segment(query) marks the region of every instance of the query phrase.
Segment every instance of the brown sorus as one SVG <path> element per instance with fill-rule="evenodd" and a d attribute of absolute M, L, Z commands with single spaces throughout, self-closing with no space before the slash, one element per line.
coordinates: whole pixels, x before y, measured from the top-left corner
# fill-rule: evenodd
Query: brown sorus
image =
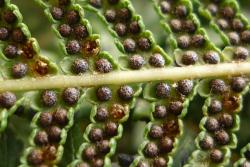
<path fill-rule="evenodd" d="M 5 92 L 0 93 L 0 106 L 6 108 L 10 108 L 15 104 L 17 99 L 15 94 L 11 92 L 7 91 Z"/>

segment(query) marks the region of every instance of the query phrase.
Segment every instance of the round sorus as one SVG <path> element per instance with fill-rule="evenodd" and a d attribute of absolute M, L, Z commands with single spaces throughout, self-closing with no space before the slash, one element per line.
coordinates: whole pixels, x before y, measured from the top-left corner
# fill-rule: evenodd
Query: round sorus
<path fill-rule="evenodd" d="M 17 28 L 19 29 L 14 29 L 12 32 L 12 38 L 14 42 L 21 43 L 25 41 L 26 39 L 26 37 L 21 29 Z"/>
<path fill-rule="evenodd" d="M 250 43 L 250 30 L 246 30 L 242 32 L 241 35 L 241 40 L 246 43 Z"/>
<path fill-rule="evenodd" d="M 101 8 L 102 4 L 102 0 L 90 0 L 89 3 L 93 6 L 97 8 Z"/>
<path fill-rule="evenodd" d="M 14 78 L 20 78 L 24 77 L 27 73 L 28 72 L 28 68 L 27 64 L 19 63 L 15 64 L 12 66 L 12 74 Z"/>
<path fill-rule="evenodd" d="M 72 28 L 67 24 L 63 24 L 61 25 L 60 25 L 58 29 L 60 34 L 62 35 L 60 36 L 66 37 L 70 36 L 72 31 Z"/>
<path fill-rule="evenodd" d="M 117 155 L 119 164 L 121 167 L 126 167 L 130 166 L 130 164 L 134 161 L 134 157 L 128 154 L 118 154 L 118 157 Z"/>
<path fill-rule="evenodd" d="M 160 4 L 160 6 L 161 12 L 165 14 L 170 12 L 171 8 L 171 7 L 170 3 L 166 1 L 162 1 Z"/>
<path fill-rule="evenodd" d="M 111 63 L 106 59 L 104 58 L 102 58 L 100 59 L 95 62 L 96 68 L 97 71 L 101 73 L 107 73 L 111 71 L 112 71 L 113 68 Z"/>
<path fill-rule="evenodd" d="M 229 19 L 234 17 L 235 16 L 235 12 L 233 8 L 229 6 L 224 7 L 222 10 L 220 10 L 222 17 Z"/>
<path fill-rule="evenodd" d="M 172 19 L 170 22 L 170 26 L 172 31 L 174 32 L 178 32 L 182 31 L 182 22 L 178 19 Z"/>
<path fill-rule="evenodd" d="M 158 157 L 154 159 L 153 162 L 153 167 L 165 167 L 167 165 L 167 161 L 162 157 Z"/>
<path fill-rule="evenodd" d="M 222 103 L 218 100 L 213 99 L 210 104 L 208 111 L 213 114 L 214 114 L 218 113 L 222 111 Z"/>
<path fill-rule="evenodd" d="M 217 119 L 216 118 L 208 117 L 206 121 L 204 127 L 205 125 L 205 127 L 208 131 L 213 132 L 219 129 L 220 127 L 220 125 Z"/>
<path fill-rule="evenodd" d="M 160 147 L 161 151 L 166 152 L 164 153 L 170 152 L 173 148 L 173 140 L 170 138 L 166 136 L 164 137 L 160 140 Z"/>
<path fill-rule="evenodd" d="M 67 110 L 63 108 L 58 108 L 54 111 L 53 116 L 53 120 L 58 124 L 62 126 L 66 125 L 68 121 L 67 112 Z"/>
<path fill-rule="evenodd" d="M 110 150 L 109 141 L 107 140 L 102 140 L 98 142 L 97 143 L 97 148 L 100 153 L 108 153 Z"/>
<path fill-rule="evenodd" d="M 147 143 L 144 149 L 144 154 L 148 157 L 152 158 L 157 156 L 159 152 L 159 148 L 158 147 L 155 143 L 151 142 Z"/>
<path fill-rule="evenodd" d="M 247 50 L 245 47 L 238 46 L 240 47 L 235 48 L 234 55 L 234 57 L 233 58 L 237 60 L 246 60 L 248 58 L 249 54 L 248 48 Z"/>
<path fill-rule="evenodd" d="M 38 165 L 42 164 L 44 160 L 43 153 L 42 151 L 38 149 L 36 149 L 32 150 L 29 154 L 28 153 L 27 160 L 30 165 Z"/>
<path fill-rule="evenodd" d="M 122 8 L 117 11 L 117 16 L 120 20 L 125 22 L 129 20 L 131 18 L 131 14 L 129 10 L 130 9 L 124 8 Z"/>
<path fill-rule="evenodd" d="M 184 80 L 178 81 L 177 86 L 177 88 L 178 92 L 179 92 L 184 95 L 188 95 L 193 89 L 193 85 L 194 87 L 193 82 L 194 81 L 186 79 Z"/>
<path fill-rule="evenodd" d="M 119 104 L 117 104 L 116 103 L 112 105 L 110 111 L 110 116 L 114 118 L 115 119 L 120 119 L 125 116 L 126 108 Z"/>
<path fill-rule="evenodd" d="M 125 24 L 121 23 L 117 23 L 114 27 L 114 29 L 118 35 L 119 36 L 121 37 L 126 35 L 127 31 L 127 28 Z"/>
<path fill-rule="evenodd" d="M 170 87 L 167 83 L 161 83 L 163 82 L 159 83 L 156 85 L 156 96 L 159 98 L 166 98 L 170 96 L 170 92 L 171 88 Z"/>
<path fill-rule="evenodd" d="M 133 34 L 138 34 L 141 30 L 140 26 L 138 22 L 139 21 L 132 21 L 129 25 L 129 32 Z"/>
<path fill-rule="evenodd" d="M 61 8 L 57 7 L 53 7 L 51 10 L 51 14 L 54 19 L 57 20 L 61 20 L 63 17 L 64 12 L 63 11 Z"/>
<path fill-rule="evenodd" d="M 240 40 L 240 37 L 238 33 L 236 32 L 230 32 L 228 33 L 228 37 L 230 41 L 230 42 L 232 45 L 236 45 L 239 44 Z"/>
<path fill-rule="evenodd" d="M 195 47 L 202 47 L 204 45 L 206 41 L 203 35 L 200 34 L 196 34 L 192 36 L 191 39 L 191 45 Z"/>
<path fill-rule="evenodd" d="M 229 24 L 227 20 L 223 19 L 218 19 L 217 22 L 218 25 L 221 30 L 225 30 L 229 29 Z"/>
<path fill-rule="evenodd" d="M 70 11 L 67 12 L 65 17 L 68 24 L 70 24 L 70 25 L 78 23 L 80 19 L 80 17 L 77 11 L 72 11 L 74 10 Z"/>
<path fill-rule="evenodd" d="M 112 92 L 110 88 L 105 86 L 98 88 L 96 92 L 96 97 L 97 95 L 98 100 L 103 101 L 107 101 L 111 99 L 112 97 Z"/>
<path fill-rule="evenodd" d="M 0 106 L 4 108 L 11 108 L 15 104 L 17 99 L 15 94 L 11 92 L 7 91 L 5 92 L 0 93 Z"/>
<path fill-rule="evenodd" d="M 49 141 L 55 142 L 59 142 L 61 138 L 61 129 L 57 126 L 52 126 L 48 128 L 47 131 L 49 137 Z"/>
<path fill-rule="evenodd" d="M 233 19 L 232 24 L 232 28 L 236 31 L 240 31 L 244 29 L 244 24 L 240 19 L 236 18 L 237 19 Z"/>
<path fill-rule="evenodd" d="M 73 30 L 76 37 L 76 38 L 83 39 L 87 37 L 88 35 L 88 31 L 86 27 L 81 25 L 78 25 L 74 27 Z"/>
<path fill-rule="evenodd" d="M 177 43 L 179 48 L 184 49 L 188 48 L 190 45 L 190 37 L 187 35 L 183 35 L 181 36 L 177 39 Z"/>
<path fill-rule="evenodd" d="M 154 110 L 153 115 L 155 118 L 159 118 L 159 119 L 163 118 L 167 116 L 167 111 L 166 106 L 162 105 L 156 105 L 155 108 L 155 112 Z"/>
<path fill-rule="evenodd" d="M 194 51 L 188 51 L 184 52 L 184 54 L 182 55 L 182 59 L 181 60 L 184 65 L 191 65 L 195 64 L 198 60 L 198 56 L 196 52 Z"/>
<path fill-rule="evenodd" d="M 247 84 L 246 79 L 242 77 L 234 77 L 233 79 L 232 77 L 231 85 L 231 89 L 236 92 L 240 92 L 243 91 Z"/>
<path fill-rule="evenodd" d="M 206 52 L 203 56 L 204 63 L 205 62 L 209 64 L 215 64 L 219 63 L 220 59 L 218 52 L 214 51 L 210 51 Z"/>
<path fill-rule="evenodd" d="M 13 24 L 17 19 L 16 15 L 12 12 L 14 11 L 8 10 L 6 11 L 4 11 L 3 16 L 4 21 L 10 24 Z"/>
<path fill-rule="evenodd" d="M 63 92 L 62 96 L 64 101 L 65 102 L 70 105 L 72 105 L 76 103 L 79 99 L 80 97 L 80 91 L 76 88 L 66 88 Z"/>
<path fill-rule="evenodd" d="M 76 74 L 81 74 L 86 72 L 89 68 L 88 62 L 84 59 L 79 59 L 79 58 L 75 60 L 74 61 L 72 65 L 72 71 Z"/>
<path fill-rule="evenodd" d="M 224 93 L 227 89 L 227 87 L 224 81 L 220 79 L 214 79 L 210 81 L 210 84 L 211 92 L 215 94 L 220 94 Z"/>
<path fill-rule="evenodd" d="M 128 38 L 124 40 L 123 43 L 124 50 L 129 53 L 135 52 L 136 50 L 136 43 L 133 39 L 129 38 Z"/>
<path fill-rule="evenodd" d="M 7 58 L 11 59 L 15 58 L 18 54 L 18 48 L 16 46 L 12 45 L 7 45 L 5 49 L 4 50 L 4 54 Z"/>
<path fill-rule="evenodd" d="M 186 6 L 182 5 L 178 5 L 175 9 L 175 14 L 179 17 L 186 17 L 188 13 L 188 8 L 187 10 Z"/>
<path fill-rule="evenodd" d="M 216 15 L 216 14 L 218 11 L 218 6 L 217 5 L 212 3 L 213 4 L 209 4 L 207 7 L 209 11 L 212 15 Z"/>
<path fill-rule="evenodd" d="M 133 98 L 134 92 L 133 88 L 131 86 L 125 85 L 123 86 L 121 86 L 118 91 L 118 93 L 119 97 L 123 100 L 131 100 Z"/>
<path fill-rule="evenodd" d="M 112 122 L 107 122 L 105 125 L 105 130 L 104 130 L 106 135 L 111 136 L 115 136 L 117 134 L 118 126 L 116 123 Z"/>
<path fill-rule="evenodd" d="M 81 48 L 81 46 L 77 40 L 72 40 L 68 41 L 66 45 L 66 49 L 68 54 L 76 54 L 80 52 Z"/>
<path fill-rule="evenodd" d="M 84 160 L 85 158 L 89 160 L 93 159 L 97 154 L 97 151 L 95 147 L 93 146 L 89 146 L 86 148 L 85 149 L 83 152 L 83 156 Z"/>
<path fill-rule="evenodd" d="M 43 92 L 42 95 L 42 102 L 45 106 L 50 107 L 51 107 L 56 104 L 57 100 L 57 97 L 56 92 L 48 90 L 47 90 Z"/>
<path fill-rule="evenodd" d="M 37 60 L 35 64 L 35 68 L 36 72 L 40 75 L 46 75 L 47 74 L 49 70 L 49 66 L 47 62 L 45 62 L 42 60 Z"/>
<path fill-rule="evenodd" d="M 116 17 L 116 11 L 112 9 L 110 9 L 106 11 L 105 14 L 104 14 L 107 21 L 112 23 L 113 22 L 115 21 Z"/>
<path fill-rule="evenodd" d="M 146 51 L 150 49 L 151 47 L 151 43 L 149 39 L 145 37 L 142 37 L 138 39 L 137 44 L 139 49 L 143 51 Z"/>
<path fill-rule="evenodd" d="M 150 56 L 149 60 L 149 64 L 154 67 L 163 67 L 165 64 L 165 60 L 163 56 L 159 53 L 155 53 L 151 56 Z"/>
<path fill-rule="evenodd" d="M 92 166 L 95 167 L 103 167 L 104 165 L 104 160 L 100 158 L 99 158 L 92 160 Z"/>
<path fill-rule="evenodd" d="M 230 139 L 230 137 L 228 133 L 224 130 L 220 130 L 215 132 L 215 136 L 214 137 L 217 143 L 221 145 L 225 145 L 229 143 Z"/>
<path fill-rule="evenodd" d="M 9 32 L 7 28 L 3 27 L 1 27 L 0 30 L 0 40 L 5 41 L 3 40 L 7 40 L 9 36 Z"/>
<path fill-rule="evenodd" d="M 212 151 L 211 149 L 210 156 L 210 160 L 215 163 L 219 163 L 223 161 L 223 157 L 224 157 L 222 152 L 221 151 L 217 149 L 213 149 Z"/>
<path fill-rule="evenodd" d="M 56 159 L 57 149 L 55 145 L 50 145 L 46 147 L 45 146 L 44 155 L 44 159 L 52 161 Z"/>
<path fill-rule="evenodd" d="M 174 133 L 178 133 L 177 132 L 179 133 L 179 126 L 178 121 L 174 119 L 170 119 L 172 120 L 166 121 L 163 125 L 163 129 L 168 132 Z"/>
<path fill-rule="evenodd" d="M 82 45 L 84 55 L 91 56 L 89 57 L 97 56 L 100 51 L 100 46 L 98 41 L 96 40 L 98 39 L 93 40 L 95 39 L 89 39 L 91 40 L 87 40 L 83 43 L 83 47 Z"/>
<path fill-rule="evenodd" d="M 38 132 L 37 132 L 34 140 L 37 145 L 44 145 L 48 144 L 48 139 L 49 141 L 48 136 L 48 134 L 44 131 L 40 131 Z"/>
<path fill-rule="evenodd" d="M 161 138 L 162 137 L 164 132 L 163 131 L 162 127 L 158 125 L 152 125 L 152 126 L 149 132 L 149 136 L 152 138 L 156 138 L 154 139 L 158 138 Z"/>
<path fill-rule="evenodd" d="M 174 114 L 174 115 L 178 115 L 181 114 L 183 107 L 183 105 L 181 101 L 173 101 L 171 102 L 170 102 L 168 107 L 168 111 Z"/>
<path fill-rule="evenodd" d="M 196 30 L 196 24 L 191 20 L 187 20 L 183 22 L 183 29 L 188 33 L 194 33 Z"/>
<path fill-rule="evenodd" d="M 39 121 L 40 125 L 43 127 L 47 127 L 51 125 L 52 123 L 53 117 L 51 113 L 49 112 L 43 112 L 40 114 Z"/>
<path fill-rule="evenodd" d="M 98 121 L 104 121 L 108 119 L 109 114 L 106 108 L 102 107 L 98 107 L 96 112 L 95 119 Z"/>
<path fill-rule="evenodd" d="M 147 162 L 139 161 L 136 167 L 150 167 L 150 166 Z"/>
<path fill-rule="evenodd" d="M 219 122 L 221 126 L 221 127 L 226 128 L 232 128 L 233 126 L 234 120 L 232 116 L 232 115 L 225 113 L 223 113 L 219 118 Z"/>
<path fill-rule="evenodd" d="M 99 128 L 92 128 L 89 133 L 88 136 L 90 140 L 94 142 L 101 141 L 103 139 L 104 135 L 103 134 L 103 130 Z"/>
<path fill-rule="evenodd" d="M 204 138 L 199 141 L 199 146 L 204 150 L 208 150 L 213 148 L 214 146 L 214 141 L 212 137 L 210 136 L 205 136 Z"/>
<path fill-rule="evenodd" d="M 132 56 L 129 58 L 129 64 L 130 68 L 135 69 L 139 69 L 143 66 L 145 62 L 143 57 L 140 55 L 137 54 Z"/>

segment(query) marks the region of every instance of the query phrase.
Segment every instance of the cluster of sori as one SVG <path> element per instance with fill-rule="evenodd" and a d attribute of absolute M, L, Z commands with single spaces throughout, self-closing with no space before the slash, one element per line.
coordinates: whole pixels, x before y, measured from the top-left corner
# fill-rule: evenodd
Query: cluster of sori
<path fill-rule="evenodd" d="M 187 105 L 192 97 L 194 93 L 194 85 L 193 81 L 189 80 L 182 80 L 177 83 L 162 82 L 151 85 L 155 90 L 153 96 L 151 97 L 155 98 L 154 103 L 152 103 L 152 112 L 151 121 L 148 123 L 144 142 L 140 148 L 139 154 L 142 154 L 136 158 L 132 166 L 142 167 L 149 166 L 160 167 L 164 167 L 172 164 L 172 158 L 169 154 L 174 151 L 175 145 L 178 145 L 178 138 L 182 133 L 182 122 L 180 118 L 186 114 Z"/>
<path fill-rule="evenodd" d="M 180 135 L 182 128 L 180 127 L 181 121 L 177 118 L 185 114 L 186 106 L 192 95 L 193 95 L 194 85 L 193 81 L 189 80 L 184 80 L 177 82 L 162 82 L 157 84 L 153 83 L 147 84 L 145 90 L 151 92 L 151 91 L 156 92 L 153 96 L 154 101 L 150 97 L 149 100 L 155 108 L 152 114 L 152 119 L 149 124 L 152 128 L 145 139 L 146 144 L 143 148 L 139 147 L 139 153 L 144 152 L 139 156 L 135 156 L 134 166 L 148 165 L 161 166 L 167 165 L 169 159 L 164 156 L 173 151 L 174 144 L 176 141 L 176 137 Z M 119 49 L 129 55 L 128 64 L 131 69 L 140 69 L 144 63 L 144 59 L 148 59 L 149 63 L 152 67 L 163 67 L 167 65 L 162 56 L 162 55 L 166 55 L 162 50 L 162 54 L 154 53 L 154 49 L 160 51 L 160 47 L 156 45 L 153 39 L 153 35 L 149 34 L 144 29 L 144 25 L 141 19 L 135 12 L 130 2 L 125 0 L 111 1 L 113 0 L 102 1 L 90 0 L 89 4 L 86 8 L 98 12 L 100 17 L 106 22 L 114 36 L 119 40 L 120 44 L 117 45 Z M 162 101 L 155 106 L 154 102 L 156 99 Z M 118 93 L 120 97 L 122 97 L 119 89 Z M 126 94 L 131 91 L 127 88 Z M 148 125 L 144 130 L 148 131 Z M 145 56 L 149 53 L 149 57 Z M 153 142 L 158 139 L 160 141 Z M 150 138 L 152 141 L 148 141 Z M 165 148 L 162 151 L 161 148 Z"/>
<path fill-rule="evenodd" d="M 241 110 L 242 96 L 246 91 L 249 80 L 246 76 L 235 76 L 235 77 L 211 79 L 210 80 L 204 79 L 201 84 L 206 84 L 205 88 L 201 90 L 201 94 L 207 97 L 206 101 L 203 107 L 204 117 L 201 122 L 202 131 L 197 138 L 197 143 L 199 150 L 194 152 L 190 162 L 192 165 L 192 160 L 205 153 L 204 161 L 209 163 L 220 165 L 229 163 L 228 157 L 230 157 L 230 149 L 235 148 L 237 143 L 236 137 L 234 133 L 239 129 L 239 119 L 238 112 Z M 238 18 L 234 18 L 236 15 L 237 4 L 232 1 L 219 1 L 215 0 L 208 3 L 206 2 L 198 2 L 201 7 L 199 11 L 201 15 L 206 16 L 210 21 L 210 25 L 215 28 L 216 31 L 220 33 L 226 47 L 223 49 L 222 53 L 228 57 L 224 58 L 230 61 L 243 61 L 247 59 L 248 55 L 248 51 L 241 42 L 235 43 L 231 37 L 235 35 L 239 37 L 239 29 L 244 33 L 244 28 L 247 24 L 243 16 L 237 13 Z M 230 42 L 226 43 L 228 38 Z M 227 23 L 227 29 L 225 26 Z"/>
<path fill-rule="evenodd" d="M 22 78 L 29 74 L 33 76 L 42 76 L 46 75 L 51 72 L 48 61 L 41 57 L 39 55 L 36 41 L 30 37 L 30 34 L 26 26 L 22 22 L 22 17 L 17 8 L 13 5 L 8 2 L 1 0 L 0 7 L 1 26 L 0 27 L 0 39 L 4 46 L 1 46 L 1 51 L 4 57 L 2 59 L 8 60 L 12 62 L 9 74 L 10 73 L 13 78 Z"/>
<path fill-rule="evenodd" d="M 53 64 L 46 58 L 39 55 L 39 47 L 35 39 L 31 38 L 29 31 L 25 24 L 22 23 L 22 17 L 17 7 L 6 0 L 0 0 L 0 51 L 1 59 L 0 61 L 2 65 L 1 70 L 1 77 L 8 79 L 20 79 L 26 77 L 38 77 L 48 75 L 56 72 L 56 66 Z M 1 117 L 0 122 L 0 131 L 4 130 L 6 126 L 7 122 L 8 116 L 11 115 L 22 102 L 24 98 L 15 94 L 15 93 L 8 91 L 0 93 L 0 105 L 1 109 L 0 113 Z"/>
<path fill-rule="evenodd" d="M 105 53 L 101 52 L 99 37 L 92 33 L 92 29 L 89 23 L 83 16 L 83 11 L 81 7 L 73 2 L 69 0 L 56 0 L 53 4 L 45 1 L 41 1 L 41 4 L 45 4 L 42 6 L 45 7 L 47 13 L 53 23 L 53 28 L 55 29 L 56 33 L 61 40 L 62 47 L 67 55 L 75 55 L 72 57 L 67 57 L 62 61 L 64 66 L 68 66 L 69 67 L 64 67 L 68 73 L 77 74 L 81 74 L 85 73 L 89 71 L 95 71 L 99 73 L 106 73 L 110 72 L 116 68 L 112 59 L 110 55 Z"/>
<path fill-rule="evenodd" d="M 168 39 L 169 45 L 174 47 L 171 49 L 177 49 L 174 54 L 177 64 L 181 66 L 207 63 L 208 64 L 217 64 L 221 61 L 222 57 L 221 53 L 208 38 L 204 29 L 200 27 L 200 23 L 195 14 L 192 13 L 192 5 L 190 1 L 182 0 L 175 1 L 171 0 L 155 0 L 155 5 L 158 10 L 157 11 L 160 15 L 166 31 L 169 35 Z"/>
<path fill-rule="evenodd" d="M 197 139 L 199 143 L 199 147 L 203 150 L 209 153 L 209 158 L 212 163 L 221 163 L 229 160 L 223 155 L 228 154 L 229 150 L 224 148 L 232 148 L 236 147 L 237 141 L 234 133 L 239 127 L 239 116 L 236 114 L 240 111 L 241 107 L 242 96 L 241 93 L 247 85 L 247 79 L 242 77 L 235 77 L 230 79 L 231 83 L 225 83 L 225 81 L 221 79 L 214 79 L 209 82 L 209 86 L 211 94 L 209 98 L 207 98 L 204 108 L 203 107 L 206 116 L 201 120 L 202 131 Z"/>
<path fill-rule="evenodd" d="M 232 59 L 238 61 L 244 61 L 248 59 L 249 55 L 249 50 L 248 46 L 250 42 L 250 34 L 249 25 L 247 20 L 243 15 L 239 13 L 239 9 L 236 1 L 208 1 L 210 2 L 203 7 L 206 7 L 209 12 L 209 14 L 214 25 L 218 30 L 224 40 L 225 43 L 228 44 L 232 45 Z"/>
<path fill-rule="evenodd" d="M 86 167 L 91 166 L 96 167 L 100 167 L 104 166 L 111 165 L 110 158 L 114 153 L 116 148 L 116 140 L 120 138 L 123 130 L 122 123 L 128 119 L 129 115 L 130 109 L 133 105 L 133 98 L 139 94 L 140 90 L 138 86 L 123 85 L 123 86 L 112 87 L 112 89 L 107 86 L 102 86 L 98 88 L 92 88 L 85 93 L 92 94 L 89 100 L 93 102 L 95 105 L 92 110 L 90 118 L 92 122 L 87 128 L 84 134 L 84 142 L 79 149 L 78 159 L 72 163 L 72 166 Z"/>
<path fill-rule="evenodd" d="M 76 88 L 65 88 L 61 93 L 61 100 L 60 102 L 58 95 L 60 93 L 52 90 L 46 90 L 41 93 L 40 101 L 41 105 L 41 109 L 46 111 L 37 112 L 33 118 L 31 125 L 33 129 L 32 133 L 30 137 L 31 138 L 30 142 L 28 146 L 25 150 L 23 155 L 21 158 L 21 166 L 29 165 L 30 166 L 51 166 L 55 165 L 60 161 L 63 151 L 63 146 L 65 142 L 67 135 L 67 131 L 72 125 L 74 115 L 74 108 L 76 107 L 81 95 L 80 90 Z M 58 105 L 59 102 L 62 105 Z"/>
<path fill-rule="evenodd" d="M 64 129 L 68 122 L 67 110 L 63 108 L 56 108 L 56 109 L 50 112 L 42 112 L 40 113 L 36 116 L 37 120 L 36 119 L 37 124 L 36 128 L 34 132 L 34 135 L 32 143 L 34 143 L 34 145 L 27 150 L 26 151 L 28 152 L 27 157 L 27 161 L 28 165 L 33 166 L 39 166 L 46 167 L 53 166 L 55 163 L 58 156 L 58 151 L 59 153 L 62 149 L 60 145 L 61 145 L 62 137 L 65 137 L 65 134 L 63 134 Z"/>
<path fill-rule="evenodd" d="M 114 152 L 116 145 L 116 140 L 122 136 L 122 122 L 126 121 L 128 117 L 131 105 L 133 102 L 133 97 L 137 95 L 140 90 L 140 86 L 128 85 L 124 85 L 120 86 L 101 86 L 98 88 L 91 88 L 86 91 L 86 100 L 90 101 L 93 105 L 93 106 L 90 116 L 91 123 L 86 129 L 84 133 L 84 140 L 79 150 L 79 154 L 76 160 L 72 162 L 72 166 L 103 166 L 109 164 L 110 162 L 109 158 Z M 59 36 L 62 40 L 63 47 L 68 55 L 74 55 L 79 58 L 74 60 L 72 65 L 70 68 L 72 72 L 77 74 L 84 73 L 89 69 L 93 71 L 95 70 L 101 73 L 107 73 L 116 68 L 112 57 L 107 53 L 100 53 L 99 37 L 90 34 L 91 25 L 83 17 L 83 9 L 72 1 L 63 0 L 59 0 L 54 3 L 39 1 L 46 10 L 46 12 L 53 22 L 54 28 Z M 66 57 L 66 61 L 70 60 L 71 58 Z M 93 63 L 95 67 L 92 67 Z"/>
<path fill-rule="evenodd" d="M 241 157 L 234 165 L 234 167 L 246 167 L 250 166 L 250 144 L 246 145 L 241 151 Z"/>
<path fill-rule="evenodd" d="M 124 57 L 126 63 L 125 68 L 137 70 L 142 68 L 144 66 L 149 66 L 158 68 L 163 67 L 169 64 L 171 62 L 165 52 L 156 44 L 152 35 L 149 31 L 145 30 L 144 25 L 140 16 L 135 14 L 135 11 L 129 1 L 119 0 L 107 0 L 103 1 L 93 0 L 89 0 L 89 6 L 88 8 L 97 12 L 108 26 L 113 35 L 117 38 L 119 42 L 117 42 L 118 48 L 124 53 L 129 56 Z"/>

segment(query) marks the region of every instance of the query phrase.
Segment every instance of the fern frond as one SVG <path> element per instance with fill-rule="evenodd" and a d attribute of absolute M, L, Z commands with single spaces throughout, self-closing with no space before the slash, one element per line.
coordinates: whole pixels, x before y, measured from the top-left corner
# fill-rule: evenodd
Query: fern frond
<path fill-rule="evenodd" d="M 53 63 L 46 57 L 41 55 L 39 46 L 37 42 L 31 35 L 27 26 L 23 22 L 22 16 L 18 9 L 15 5 L 11 4 L 9 0 L 4 0 L 2 5 L 0 8 L 0 15 L 3 17 L 0 21 L 0 29 L 1 33 L 0 42 L 0 53 L 1 75 L 1 80 L 9 79 L 26 78 L 38 78 L 44 76 L 50 76 L 58 72 L 57 66 Z M 0 132 L 4 131 L 7 125 L 7 121 L 10 116 L 16 111 L 19 106 L 23 105 L 24 101 L 28 99 L 25 98 L 25 92 L 16 92 L 14 93 L 7 91 L 1 93 L 1 99 L 0 124 Z M 8 98 L 10 100 L 8 103 Z"/>
<path fill-rule="evenodd" d="M 229 159 L 231 155 L 231 149 L 237 147 L 237 136 L 233 133 L 239 129 L 239 116 L 236 114 L 242 109 L 242 97 L 248 90 L 249 77 L 242 75 L 241 76 L 203 80 L 200 87 L 200 94 L 207 98 L 203 107 L 204 117 L 199 124 L 202 131 L 196 139 L 197 146 L 199 149 L 193 153 L 187 166 L 191 166 L 197 163 L 202 165 L 205 161 L 207 166 L 225 166 L 229 163 Z M 221 1 L 217 3 L 206 1 L 203 2 L 193 1 L 200 4 L 199 13 L 210 20 L 210 24 L 220 35 L 226 46 L 222 52 L 227 56 L 226 61 L 247 61 L 247 56 L 239 57 L 239 50 L 244 49 L 248 52 L 248 42 L 243 40 L 238 34 L 244 31 L 248 31 L 248 23 L 243 15 L 239 12 L 239 7 L 236 1 Z M 226 28 L 221 25 L 222 22 L 229 27 Z M 212 111 L 217 108 L 219 112 L 214 112 Z M 204 158 L 199 159 L 199 155 Z M 217 86 L 222 86 L 221 89 Z M 240 81 L 242 84 L 238 85 Z"/>

